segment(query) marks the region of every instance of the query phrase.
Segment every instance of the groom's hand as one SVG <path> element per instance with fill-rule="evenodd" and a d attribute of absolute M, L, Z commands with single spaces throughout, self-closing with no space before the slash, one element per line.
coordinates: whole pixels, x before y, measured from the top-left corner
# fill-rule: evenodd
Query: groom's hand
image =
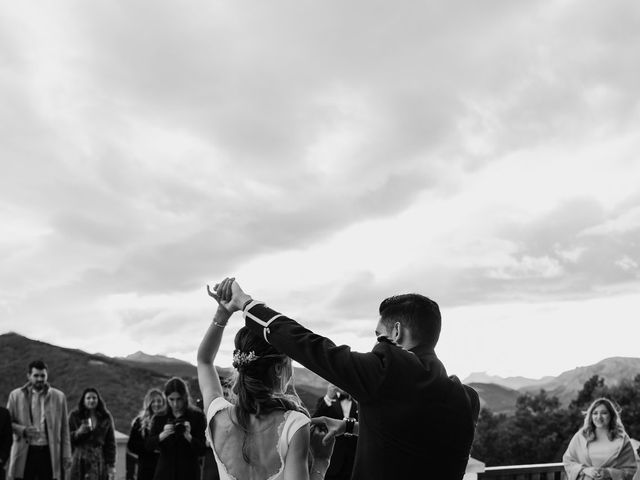
<path fill-rule="evenodd" d="M 315 417 L 311 419 L 311 425 L 315 427 L 320 431 L 324 433 L 324 436 L 322 442 L 326 445 L 333 441 L 336 436 L 342 435 L 345 433 L 346 423 L 344 420 L 340 420 L 324 416 L 319 417 Z"/>
<path fill-rule="evenodd" d="M 244 307 L 246 303 L 252 300 L 252 297 L 244 292 L 235 279 L 231 283 L 230 287 L 231 293 L 230 305 L 235 309 L 232 311 L 240 310 Z"/>

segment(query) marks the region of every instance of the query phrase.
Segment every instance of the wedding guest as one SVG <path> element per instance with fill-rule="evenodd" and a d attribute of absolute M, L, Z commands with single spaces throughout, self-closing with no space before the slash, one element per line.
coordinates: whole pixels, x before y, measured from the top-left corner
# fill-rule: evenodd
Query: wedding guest
<path fill-rule="evenodd" d="M 166 406 L 165 397 L 161 390 L 153 388 L 148 391 L 145 396 L 143 402 L 143 406 L 138 416 L 133 420 L 127 445 L 127 450 L 136 456 L 135 466 L 137 466 L 137 476 L 135 476 L 131 470 L 128 470 L 127 479 L 132 480 L 135 478 L 138 480 L 152 480 L 154 476 L 160 450 L 150 451 L 146 449 L 145 442 L 149 434 L 153 417 L 157 414 L 164 413 Z"/>
<path fill-rule="evenodd" d="M 328 384 L 326 394 L 317 401 L 316 408 L 313 415 L 315 417 L 325 416 L 331 418 L 342 420 L 352 418 L 356 421 L 358 420 L 357 403 L 348 393 L 332 384 Z M 331 456 L 329 468 L 325 476 L 325 480 L 350 480 L 353 468 L 357 443 L 357 437 L 354 435 L 347 436 L 343 435 L 336 438 L 333 452 Z"/>
<path fill-rule="evenodd" d="M 569 480 L 630 480 L 634 477 L 637 467 L 635 456 L 629 437 L 626 433 L 617 410 L 611 400 L 604 398 L 599 398 L 592 403 L 586 413 L 583 425 L 573 437 L 563 457 L 564 466 Z"/>
<path fill-rule="evenodd" d="M 151 451 L 159 450 L 159 457 L 153 480 L 200 480 L 200 458 L 205 454 L 205 435 L 206 421 L 203 413 L 192 405 L 187 385 L 182 379 L 175 377 L 166 382 L 164 393 L 167 403 L 166 411 L 155 415 L 152 420 L 150 432 L 145 440 L 145 447 Z"/>
<path fill-rule="evenodd" d="M 464 475 L 479 413 L 479 396 L 473 389 L 461 383 L 457 377 L 448 375 L 444 366 L 434 352 L 441 331 L 441 317 L 437 302 L 418 294 L 405 294 L 387 298 L 379 305 L 380 316 L 375 331 L 378 342 L 370 353 L 353 352 L 348 345 L 337 346 L 330 339 L 317 335 L 290 318 L 275 311 L 248 295 L 233 280 L 231 300 L 224 306 L 230 311 L 243 311 L 245 324 L 255 335 L 263 338 L 276 349 L 352 395 L 359 405 L 359 437 L 352 480 L 414 478 L 418 471 L 423 480 L 460 480 Z M 354 419 L 343 420 L 346 433 L 351 433 L 356 423 Z M 220 285 L 231 280 L 226 278 Z"/>
<path fill-rule="evenodd" d="M 11 449 L 8 477 L 12 479 L 33 480 L 63 480 L 64 471 L 70 467 L 71 453 L 66 396 L 59 390 L 50 386 L 48 382 L 48 366 L 41 360 L 35 360 L 29 364 L 27 373 L 28 383 L 10 393 L 7 405 L 11 418 L 14 436 L 14 440 Z"/>
<path fill-rule="evenodd" d="M 115 476 L 115 464 L 116 456 L 115 431 L 113 419 L 97 389 L 90 387 L 84 390 L 80 398 L 77 409 L 71 412 L 69 419 L 69 426 L 72 450 L 72 462 L 69 476 L 70 480 L 113 480 Z"/>
<path fill-rule="evenodd" d="M 286 393 L 293 374 L 291 359 L 276 350 L 263 339 L 245 327 L 239 330 L 234 341 L 233 367 L 238 371 L 233 389 L 236 399 L 234 404 L 225 399 L 222 385 L 213 364 L 221 342 L 222 334 L 230 315 L 225 306 L 231 295 L 231 282 L 225 280 L 216 293 L 209 290 L 210 295 L 219 303 L 212 322 L 202 340 L 197 354 L 198 378 L 207 412 L 207 434 L 218 468 L 221 480 L 256 478 L 268 478 L 272 480 L 294 480 L 323 479 L 328 465 L 333 443 L 322 445 L 322 435 L 310 433 L 309 417 L 297 396 Z M 310 445 L 314 461 L 308 465 Z"/>

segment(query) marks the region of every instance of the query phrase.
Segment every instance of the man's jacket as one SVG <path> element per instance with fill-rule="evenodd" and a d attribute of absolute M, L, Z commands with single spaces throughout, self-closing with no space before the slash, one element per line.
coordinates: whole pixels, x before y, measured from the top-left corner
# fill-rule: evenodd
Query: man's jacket
<path fill-rule="evenodd" d="M 69 432 L 67 404 L 65 395 L 59 390 L 46 385 L 44 390 L 45 396 L 44 402 L 47 437 L 51 459 L 53 476 L 59 480 L 63 478 L 63 459 L 71 459 L 71 450 Z M 10 479 L 17 478 L 23 478 L 29 446 L 29 442 L 24 433 L 25 428 L 32 425 L 31 414 L 31 387 L 29 383 L 21 388 L 13 390 L 10 394 L 7 405 L 11 418 L 14 436 L 14 440 L 12 445 L 8 475 Z"/>
<path fill-rule="evenodd" d="M 244 307 L 245 324 L 255 333 L 262 336 L 277 349 L 340 388 L 350 393 L 359 404 L 359 435 L 353 476 L 354 480 L 419 478 L 425 480 L 462 480 L 469 456 L 479 410 L 479 397 L 473 389 L 464 385 L 454 376 L 450 377 L 432 349 L 421 347 L 408 351 L 387 342 L 380 342 L 368 353 L 352 352 L 349 346 L 336 346 L 331 340 L 315 334 L 292 320 L 257 302 L 253 301 Z"/>

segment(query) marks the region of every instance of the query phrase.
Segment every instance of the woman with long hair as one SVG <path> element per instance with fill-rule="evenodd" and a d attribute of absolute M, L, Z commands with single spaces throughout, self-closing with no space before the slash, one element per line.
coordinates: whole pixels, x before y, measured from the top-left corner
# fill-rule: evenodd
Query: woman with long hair
<path fill-rule="evenodd" d="M 164 394 L 167 405 L 166 411 L 155 415 L 152 420 L 149 434 L 145 440 L 145 447 L 151 451 L 159 450 L 159 456 L 153 480 L 198 480 L 200 476 L 199 458 L 204 455 L 206 449 L 204 432 L 206 425 L 205 417 L 201 411 L 192 405 L 187 385 L 182 379 L 175 377 L 167 381 L 164 388 Z"/>
<path fill-rule="evenodd" d="M 626 433 L 617 410 L 612 401 L 606 398 L 599 398 L 592 403 L 586 413 L 583 425 L 571 440 L 563 458 L 565 469 L 569 480 L 632 480 L 637 468 L 634 452 L 629 437 Z"/>
<path fill-rule="evenodd" d="M 146 438 L 149 434 L 153 417 L 157 414 L 164 412 L 166 403 L 163 392 L 156 388 L 152 388 L 146 394 L 143 401 L 143 407 L 139 414 L 133 420 L 127 445 L 127 450 L 137 456 L 137 477 L 128 473 L 126 477 L 130 480 L 137 478 L 137 480 L 152 480 L 158 460 L 159 451 L 150 451 L 146 449 L 145 442 Z"/>
<path fill-rule="evenodd" d="M 224 306 L 230 303 L 232 279 L 226 279 L 212 291 L 207 287 L 209 293 L 218 303 L 216 314 L 200 345 L 198 352 L 198 378 L 207 417 L 207 435 L 217 463 L 221 480 L 243 479 L 258 480 L 295 480 L 322 479 L 328 467 L 333 444 L 323 445 L 321 433 L 310 435 L 310 417 L 295 394 L 291 395 L 286 393 L 293 374 L 290 358 L 276 350 L 262 338 L 254 334 L 245 327 L 241 328 L 235 336 L 234 344 L 233 365 L 237 373 L 233 389 L 236 399 L 234 405 L 224 398 L 221 384 L 213 363 L 221 342 L 222 333 L 231 314 Z M 310 445 L 313 452 L 313 459 L 309 468 L 309 455 Z"/>
<path fill-rule="evenodd" d="M 76 409 L 70 413 L 69 418 L 70 439 L 73 452 L 71 468 L 69 474 L 70 480 L 113 480 L 115 476 L 115 469 L 116 449 L 113 419 L 97 389 L 90 387 L 83 391 Z"/>

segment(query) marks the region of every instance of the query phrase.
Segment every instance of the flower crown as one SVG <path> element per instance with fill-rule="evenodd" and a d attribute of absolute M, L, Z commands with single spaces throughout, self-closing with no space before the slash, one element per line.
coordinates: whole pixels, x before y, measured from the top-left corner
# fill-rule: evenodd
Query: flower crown
<path fill-rule="evenodd" d="M 243 352 L 239 350 L 235 350 L 233 354 L 233 359 L 232 364 L 234 368 L 238 369 L 247 365 L 256 360 L 260 358 L 260 357 L 256 355 L 254 351 L 251 351 L 247 353 Z"/>

